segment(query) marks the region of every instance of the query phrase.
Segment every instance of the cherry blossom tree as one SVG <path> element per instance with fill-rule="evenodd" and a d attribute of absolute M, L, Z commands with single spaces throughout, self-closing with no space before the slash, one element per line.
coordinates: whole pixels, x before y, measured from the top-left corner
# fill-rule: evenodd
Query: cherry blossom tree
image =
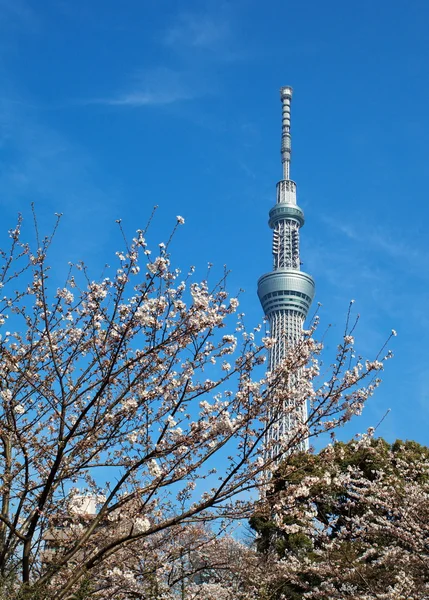
<path fill-rule="evenodd" d="M 104 562 L 92 576 L 90 584 L 86 583 L 86 593 L 90 592 L 89 597 L 104 599 L 126 600 L 130 598 L 174 600 L 184 600 L 226 598 L 242 600 L 250 600 L 249 590 L 254 587 L 255 570 L 245 581 L 242 566 L 252 563 L 256 570 L 261 570 L 260 560 L 253 550 L 244 546 L 224 531 L 216 531 L 201 524 L 193 525 L 186 524 L 173 527 L 134 544 L 132 558 L 128 549 L 122 550 L 115 554 L 113 560 Z"/>
<path fill-rule="evenodd" d="M 275 371 L 264 375 L 265 349 L 276 342 L 258 328 L 246 332 L 237 297 L 227 295 L 225 275 L 219 282 L 194 281 L 193 270 L 183 275 L 171 265 L 170 248 L 173 233 L 185 221 L 178 215 L 172 236 L 152 254 L 146 243 L 146 230 L 138 230 L 132 240 L 122 239 L 123 251 L 116 253 L 116 265 L 99 279 L 93 278 L 84 263 L 72 264 L 62 285 L 54 283 L 61 276 L 50 271 L 49 258 L 60 217 L 51 235 L 42 238 L 35 220 L 35 247 L 21 239 L 21 217 L 10 233 L 10 247 L 0 254 L 0 407 L 0 476 L 0 578 L 9 597 L 66 599 L 85 594 L 103 596 L 100 587 L 113 577 L 118 588 L 139 554 L 141 572 L 129 597 L 150 597 L 165 584 L 165 577 L 157 575 L 175 531 L 217 519 L 224 528 L 228 521 L 249 516 L 253 510 L 252 490 L 261 485 L 261 473 L 275 467 L 275 463 L 265 464 L 261 444 L 266 428 L 275 426 L 285 405 L 292 411 L 309 401 L 309 416 L 283 442 L 276 460 L 287 454 L 303 438 L 331 430 L 361 411 L 365 401 L 378 384 L 385 356 L 366 363 L 355 357 L 350 323 L 339 346 L 337 359 L 323 385 L 317 386 L 321 345 L 314 340 L 314 326 Z"/>
<path fill-rule="evenodd" d="M 429 449 L 414 442 L 398 441 L 391 445 L 381 439 L 373 439 L 372 435 L 365 435 L 347 444 L 339 443 L 329 446 L 317 455 L 296 453 L 283 462 L 273 482 L 272 493 L 268 495 L 265 511 L 254 516 L 252 523 L 258 533 L 257 544 L 262 556 L 267 557 L 273 576 L 272 582 L 264 581 L 272 593 L 271 598 L 304 598 L 319 600 L 352 598 L 356 600 L 398 600 L 404 598 L 411 600 L 421 600 L 429 596 Z M 272 565 L 274 555 L 284 572 L 281 578 Z"/>

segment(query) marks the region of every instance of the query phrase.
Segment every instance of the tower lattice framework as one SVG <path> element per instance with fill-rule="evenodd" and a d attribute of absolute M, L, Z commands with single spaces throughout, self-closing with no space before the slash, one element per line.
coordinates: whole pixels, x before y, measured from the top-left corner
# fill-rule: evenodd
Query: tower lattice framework
<path fill-rule="evenodd" d="M 304 224 L 304 214 L 296 200 L 296 183 L 290 179 L 291 145 L 290 122 L 290 110 L 292 94 L 292 87 L 281 87 L 280 94 L 282 105 L 282 128 L 281 153 L 283 172 L 283 179 L 277 183 L 276 203 L 269 213 L 269 225 L 273 231 L 273 270 L 260 278 L 258 282 L 258 294 L 263 310 L 269 321 L 271 335 L 277 342 L 269 351 L 269 370 L 276 368 L 286 356 L 288 350 L 302 338 L 303 326 L 314 296 L 315 284 L 311 276 L 301 271 L 299 244 L 300 229 Z M 273 420 L 272 426 L 268 429 L 265 440 L 266 460 L 273 459 L 280 453 L 280 441 L 288 437 L 294 426 L 294 420 L 307 421 L 307 407 L 304 403 L 292 412 L 288 406 L 273 406 L 268 417 Z M 307 438 L 295 446 L 295 450 L 308 450 Z"/>

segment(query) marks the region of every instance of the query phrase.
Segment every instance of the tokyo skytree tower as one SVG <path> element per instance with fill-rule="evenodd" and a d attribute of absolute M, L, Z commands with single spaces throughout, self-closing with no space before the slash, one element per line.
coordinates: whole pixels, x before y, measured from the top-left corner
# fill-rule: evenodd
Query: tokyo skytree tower
<path fill-rule="evenodd" d="M 293 88 L 287 86 L 280 89 L 280 96 L 282 104 L 282 130 L 281 153 L 283 172 L 283 178 L 277 183 L 276 196 L 276 203 L 269 212 L 269 225 L 273 230 L 273 270 L 260 278 L 258 282 L 258 296 L 269 322 L 270 335 L 278 341 L 269 351 L 269 369 L 272 370 L 284 359 L 289 348 L 301 339 L 304 322 L 307 316 L 314 294 L 315 286 L 313 278 L 300 270 L 299 236 L 301 228 L 304 224 L 304 214 L 296 200 L 296 183 L 290 179 L 291 144 L 290 125 L 290 108 Z M 280 450 L 275 441 L 284 439 L 292 428 L 294 416 L 289 414 L 286 407 L 280 408 L 280 417 L 267 432 L 265 442 L 267 459 L 273 459 Z M 305 422 L 307 418 L 307 407 L 304 403 L 298 418 Z M 308 450 L 308 439 L 295 446 L 295 450 Z"/>

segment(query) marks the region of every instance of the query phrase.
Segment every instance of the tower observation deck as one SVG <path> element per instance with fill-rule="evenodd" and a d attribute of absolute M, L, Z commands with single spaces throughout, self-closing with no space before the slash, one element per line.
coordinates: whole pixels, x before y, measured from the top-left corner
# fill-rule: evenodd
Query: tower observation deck
<path fill-rule="evenodd" d="M 260 278 L 258 282 L 258 294 L 263 310 L 269 321 L 270 333 L 277 343 L 269 350 L 269 369 L 273 370 L 286 356 L 288 349 L 301 339 L 304 323 L 314 296 L 315 286 L 313 278 L 300 269 L 299 233 L 304 223 L 304 213 L 297 204 L 296 195 L 296 183 L 290 179 L 291 145 L 290 122 L 290 108 L 293 88 L 287 86 L 280 89 L 280 96 L 282 104 L 282 128 L 281 151 L 283 178 L 277 183 L 276 202 L 269 212 L 269 225 L 273 231 L 273 270 Z M 265 444 L 267 459 L 273 459 L 279 452 L 280 446 L 277 442 L 287 437 L 294 426 L 294 420 L 307 421 L 307 408 L 304 404 L 297 413 L 286 406 L 273 408 L 269 417 L 273 422 L 266 435 Z M 308 450 L 308 439 L 296 445 L 296 450 Z"/>

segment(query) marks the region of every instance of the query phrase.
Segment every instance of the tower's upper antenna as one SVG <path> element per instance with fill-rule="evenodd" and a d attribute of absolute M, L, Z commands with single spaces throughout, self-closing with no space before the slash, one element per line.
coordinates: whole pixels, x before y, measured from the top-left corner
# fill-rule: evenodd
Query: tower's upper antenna
<path fill-rule="evenodd" d="M 291 86 L 285 86 L 280 88 L 280 95 L 282 103 L 282 136 L 281 149 L 283 172 L 283 180 L 289 180 L 290 178 L 291 142 L 290 127 L 290 107 L 293 90 Z"/>

